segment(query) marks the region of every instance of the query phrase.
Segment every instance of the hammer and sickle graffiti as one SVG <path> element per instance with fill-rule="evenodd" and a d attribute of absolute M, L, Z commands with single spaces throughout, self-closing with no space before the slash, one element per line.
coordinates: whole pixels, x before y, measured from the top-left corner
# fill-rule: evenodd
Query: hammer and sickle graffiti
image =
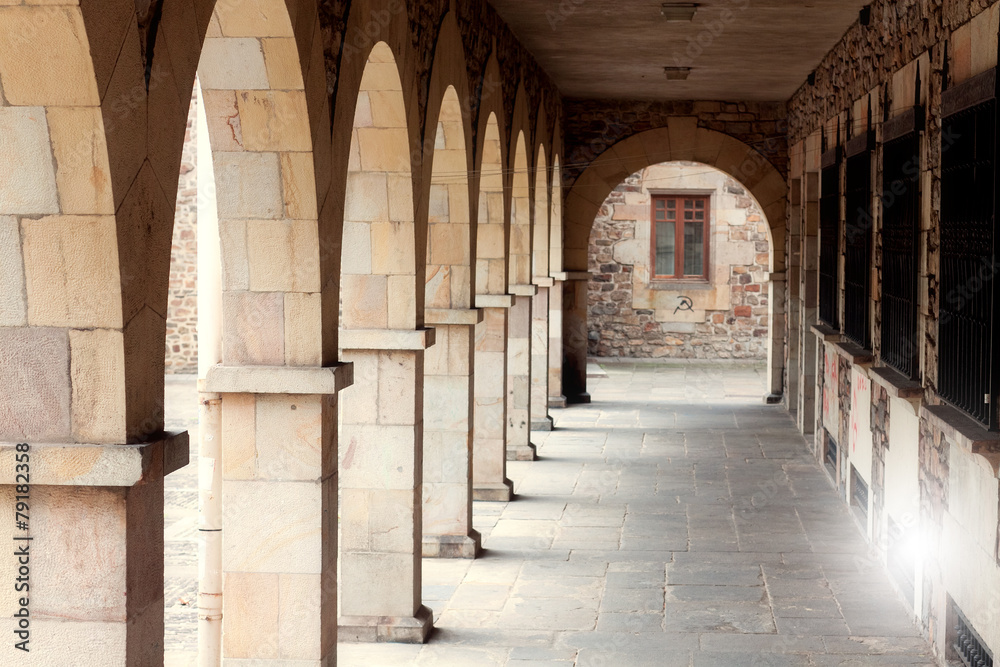
<path fill-rule="evenodd" d="M 674 312 L 675 314 L 679 311 L 693 311 L 693 303 L 692 299 L 686 296 L 679 296 L 678 298 L 680 301 L 679 305 L 675 308 Z"/>

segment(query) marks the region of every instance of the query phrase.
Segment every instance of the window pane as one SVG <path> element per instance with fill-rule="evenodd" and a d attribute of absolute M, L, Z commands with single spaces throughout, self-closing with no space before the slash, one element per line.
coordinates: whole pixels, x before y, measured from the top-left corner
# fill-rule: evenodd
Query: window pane
<path fill-rule="evenodd" d="M 655 205 L 656 209 L 663 209 L 665 206 L 665 201 L 661 199 L 660 200 L 656 200 Z"/>
<path fill-rule="evenodd" d="M 657 210 L 655 213 L 656 220 L 660 221 L 664 220 L 664 211 L 662 210 Z"/>
<path fill-rule="evenodd" d="M 676 201 L 672 199 L 668 200 L 667 201 L 667 207 L 670 209 L 675 209 L 676 203 Z"/>
<path fill-rule="evenodd" d="M 705 201 L 703 200 L 697 200 L 696 199 L 695 204 L 696 209 L 704 209 Z"/>
<path fill-rule="evenodd" d="M 671 222 L 658 222 L 656 225 L 656 261 L 655 274 L 671 276 L 675 275 L 675 223 Z"/>
<path fill-rule="evenodd" d="M 702 222 L 692 223 L 685 223 L 684 234 L 684 275 L 702 275 L 704 272 L 703 264 L 704 256 L 704 226 Z"/>

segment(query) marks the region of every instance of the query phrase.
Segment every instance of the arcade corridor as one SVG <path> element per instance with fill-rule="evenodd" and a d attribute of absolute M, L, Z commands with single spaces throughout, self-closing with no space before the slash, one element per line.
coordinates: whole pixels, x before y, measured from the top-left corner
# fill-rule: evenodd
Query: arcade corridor
<path fill-rule="evenodd" d="M 339 644 L 339 665 L 355 667 L 507 665 L 511 667 L 626 665 L 630 667 L 933 664 L 927 644 L 904 612 L 880 564 L 867 558 L 867 547 L 847 510 L 783 409 L 760 404 L 763 380 L 760 367 L 709 364 L 621 362 L 590 366 L 594 404 L 552 411 L 558 429 L 546 435 L 537 432 L 539 462 L 511 462 L 509 472 L 518 495 L 515 503 L 476 503 L 475 527 L 482 533 L 487 551 L 481 559 L 424 559 L 424 601 L 434 611 L 436 631 L 426 645 L 382 644 Z M 168 666 L 195 665 L 195 615 L 168 598 Z M 168 590 L 180 591 L 196 578 L 196 561 L 182 555 L 194 548 L 193 535 L 187 549 L 178 541 L 168 551 Z M 185 512 L 180 499 L 168 507 L 167 535 L 180 534 L 197 519 L 194 507 Z M 174 415 L 195 414 L 193 386 L 168 383 Z M 182 487 L 195 485 L 194 464 L 170 479 L 179 489 L 167 499 L 185 497 Z"/>

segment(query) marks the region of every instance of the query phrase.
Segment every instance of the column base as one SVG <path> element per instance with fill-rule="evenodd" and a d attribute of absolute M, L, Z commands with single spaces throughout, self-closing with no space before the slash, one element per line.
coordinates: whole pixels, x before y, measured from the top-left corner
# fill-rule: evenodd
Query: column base
<path fill-rule="evenodd" d="M 481 534 L 475 530 L 470 530 L 468 536 L 458 535 L 424 535 L 422 543 L 422 558 L 444 558 L 473 559 L 477 558 L 481 551 Z"/>
<path fill-rule="evenodd" d="M 406 643 L 424 643 L 432 628 L 433 620 L 432 610 L 422 604 L 413 617 L 366 616 L 340 616 L 338 624 L 337 641 L 351 643 L 381 643 L 385 642 Z"/>
<path fill-rule="evenodd" d="M 768 393 L 763 398 L 764 403 L 768 405 L 772 405 L 781 403 L 783 399 L 783 395 L 779 393 Z"/>
<path fill-rule="evenodd" d="M 531 424 L 531 431 L 552 431 L 554 423 L 552 417 L 546 416 L 543 420 L 539 421 L 533 421 Z"/>
<path fill-rule="evenodd" d="M 551 407 L 561 408 L 565 408 L 567 404 L 567 398 L 563 395 L 558 396 L 550 396 L 548 399 L 548 406 Z"/>
<path fill-rule="evenodd" d="M 530 442 L 526 445 L 519 445 L 511 448 L 507 448 L 506 453 L 506 457 L 507 461 L 533 461 L 537 460 L 536 446 Z"/>
<path fill-rule="evenodd" d="M 591 398 L 590 394 L 586 392 L 581 393 L 576 395 L 567 396 L 566 400 L 568 405 L 579 404 L 591 404 Z"/>
<path fill-rule="evenodd" d="M 498 485 L 488 484 L 481 485 L 473 487 L 473 499 L 480 501 L 507 502 L 513 499 L 513 484 L 511 480 L 505 479 L 503 483 Z"/>

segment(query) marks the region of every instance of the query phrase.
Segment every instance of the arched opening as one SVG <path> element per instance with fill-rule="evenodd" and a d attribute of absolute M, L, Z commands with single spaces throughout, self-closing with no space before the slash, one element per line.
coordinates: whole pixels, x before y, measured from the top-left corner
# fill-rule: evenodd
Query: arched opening
<path fill-rule="evenodd" d="M 590 234 L 590 273 L 588 307 L 588 354 L 596 358 L 747 359 L 763 364 L 767 357 L 766 338 L 768 329 L 767 274 L 771 249 L 767 222 L 755 199 L 737 180 L 714 168 L 696 162 L 669 162 L 652 165 L 630 175 L 607 196 L 596 218 Z"/>
<path fill-rule="evenodd" d="M 533 191 L 534 201 L 534 211 L 532 259 L 532 282 L 537 286 L 537 292 L 532 302 L 531 347 L 531 430 L 552 430 L 552 420 L 548 415 L 549 311 L 553 281 L 550 275 L 550 222 L 549 176 L 544 145 L 539 145 L 536 161 L 535 179 Z"/>
<path fill-rule="evenodd" d="M 336 565 L 325 536 L 329 534 L 336 479 L 329 464 L 336 447 L 335 393 L 343 384 L 335 369 L 324 368 L 317 174 L 328 124 L 315 112 L 326 86 L 308 73 L 323 71 L 322 55 L 303 46 L 311 43 L 318 16 L 279 0 L 258 0 L 250 11 L 234 3 L 217 3 L 208 25 L 198 70 L 205 131 L 199 133 L 200 640 L 201 659 L 330 660 L 336 647 L 324 629 L 335 625 Z"/>
<path fill-rule="evenodd" d="M 496 113 L 490 112 L 485 127 L 481 153 L 477 232 L 476 237 L 476 306 L 483 309 L 483 320 L 475 326 L 473 493 L 475 499 L 507 501 L 512 497 L 512 484 L 506 475 L 506 445 L 507 390 L 506 367 L 508 312 L 513 300 L 508 294 L 508 277 L 507 254 L 509 230 L 505 214 L 502 142 Z"/>
<path fill-rule="evenodd" d="M 344 211 L 340 293 L 342 311 L 339 338 L 343 360 L 354 364 L 355 386 L 342 396 L 340 418 L 340 640 L 345 641 L 423 641 L 431 625 L 431 611 L 421 604 L 421 513 L 424 349 L 434 343 L 432 332 L 422 328 L 424 292 L 424 244 L 417 241 L 406 108 L 395 56 L 388 45 L 381 41 L 372 48 L 363 71 L 353 119 Z"/>
<path fill-rule="evenodd" d="M 425 324 L 435 327 L 435 344 L 426 351 L 424 385 L 423 526 L 423 556 L 475 558 L 480 548 L 480 536 L 472 527 L 472 447 L 474 326 L 480 320 L 479 311 L 473 310 L 474 278 L 472 263 L 476 232 L 471 224 L 465 127 L 458 95 L 454 87 L 448 85 L 443 98 L 434 137 L 429 204 L 425 296 Z"/>
<path fill-rule="evenodd" d="M 664 161 L 695 161 L 718 169 L 736 178 L 758 202 L 768 223 L 772 248 L 784 248 L 785 233 L 786 184 L 783 176 L 764 156 L 749 146 L 727 135 L 701 128 L 682 118 L 667 127 L 635 134 L 608 149 L 597 158 L 576 178 L 565 199 L 566 226 L 564 259 L 569 280 L 564 291 L 564 351 L 563 384 L 569 401 L 590 401 L 586 389 L 586 358 L 589 341 L 587 332 L 588 274 L 586 273 L 590 231 L 599 210 L 609 193 L 634 172 Z M 779 398 L 782 392 L 784 357 L 784 338 L 776 333 L 783 332 L 784 306 L 784 252 L 770 252 L 767 270 L 768 316 L 766 399 L 770 402 Z"/>
<path fill-rule="evenodd" d="M 532 302 L 537 290 L 532 280 L 532 217 L 528 157 L 524 133 L 518 133 L 514 151 L 512 180 L 509 255 L 509 292 L 514 296 L 514 303 L 510 311 L 508 327 L 507 376 L 507 440 L 506 451 L 508 459 L 530 461 L 536 459 L 535 446 L 530 442 L 531 340 Z"/>

